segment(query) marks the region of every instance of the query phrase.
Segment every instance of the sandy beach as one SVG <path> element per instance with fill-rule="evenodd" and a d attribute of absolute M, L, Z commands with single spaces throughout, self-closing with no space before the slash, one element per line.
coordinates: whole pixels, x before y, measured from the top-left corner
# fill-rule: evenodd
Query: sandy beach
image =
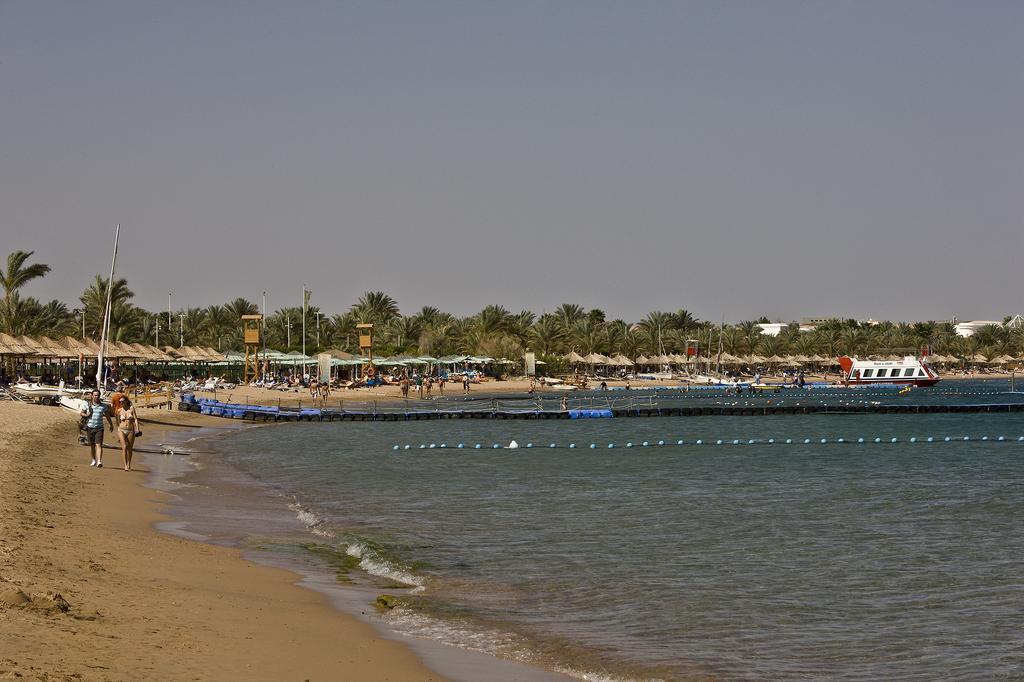
<path fill-rule="evenodd" d="M 295 585 L 297 575 L 247 562 L 235 551 L 166 535 L 153 529 L 164 494 L 144 487 L 145 463 L 131 473 L 121 470 L 119 450 L 106 450 L 104 469 L 89 468 L 87 450 L 77 444 L 74 418 L 55 409 L 3 402 L 0 411 L 0 678 L 113 680 L 284 679 L 435 680 L 442 678 L 426 668 L 409 648 L 379 637 L 372 627 L 333 609 L 321 595 Z M 146 439 L 157 438 L 154 426 L 148 425 Z M 173 413 L 175 418 L 193 419 L 197 416 Z"/>
<path fill-rule="evenodd" d="M 307 388 L 271 389 L 246 385 L 238 385 L 231 388 L 209 391 L 197 390 L 193 392 L 198 396 L 217 399 L 227 402 L 289 406 L 316 406 L 343 407 L 347 404 L 351 406 L 379 401 L 391 403 L 403 400 L 399 385 L 385 385 L 371 388 L 365 387 L 354 389 L 332 389 L 330 396 L 326 401 L 314 399 Z M 527 395 L 532 381 L 522 377 L 499 381 L 492 379 L 472 384 L 466 397 L 470 398 L 506 394 Z M 588 388 L 595 391 L 603 379 L 610 388 L 622 389 L 628 384 L 631 389 L 641 390 L 647 388 L 685 386 L 688 382 L 680 379 L 644 380 L 634 380 L 626 381 L 618 378 L 596 379 L 591 378 Z M 944 382 L 981 379 L 1009 379 L 1011 374 L 1007 372 L 990 372 L 985 374 L 973 375 L 943 373 L 941 377 Z M 460 384 L 448 382 L 442 394 L 436 384 L 433 389 L 431 397 L 463 397 L 463 390 Z M 548 397 L 569 395 L 570 399 L 575 392 L 557 390 L 534 382 L 535 395 Z M 836 381 L 837 375 L 833 373 L 828 375 L 816 374 L 805 374 L 805 380 L 809 383 Z M 762 380 L 769 385 L 783 383 L 781 378 L 767 375 Z M 419 397 L 414 386 L 410 391 L 408 400 L 415 400 Z M 156 410 L 153 414 L 167 414 L 162 410 Z M 137 399 L 136 404 L 143 405 L 142 399 Z"/>

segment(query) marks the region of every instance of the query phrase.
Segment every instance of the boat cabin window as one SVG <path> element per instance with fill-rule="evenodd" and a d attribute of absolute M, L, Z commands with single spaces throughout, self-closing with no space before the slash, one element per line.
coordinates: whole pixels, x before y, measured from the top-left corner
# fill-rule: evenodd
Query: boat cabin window
<path fill-rule="evenodd" d="M 915 368 L 906 368 L 904 371 L 904 376 L 907 377 L 913 376 L 915 371 Z"/>
<path fill-rule="evenodd" d="M 870 378 L 873 376 L 874 370 L 872 369 L 864 369 L 862 375 L 863 378 Z"/>
<path fill-rule="evenodd" d="M 924 377 L 925 373 L 923 369 L 919 368 L 918 367 L 916 374 L 916 376 L 920 377 Z"/>
<path fill-rule="evenodd" d="M 887 376 L 887 374 L 888 370 L 885 368 L 878 369 L 877 376 L 879 378 L 883 378 Z"/>

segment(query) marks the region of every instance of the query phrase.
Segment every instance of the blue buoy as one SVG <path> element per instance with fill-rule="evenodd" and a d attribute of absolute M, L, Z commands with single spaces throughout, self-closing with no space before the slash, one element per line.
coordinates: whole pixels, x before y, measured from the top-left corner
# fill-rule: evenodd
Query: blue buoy
<path fill-rule="evenodd" d="M 394 445 L 393 448 L 393 450 L 399 450 L 399 446 L 398 445 Z"/>
<path fill-rule="evenodd" d="M 556 444 L 554 443 L 550 443 L 549 446 L 549 448 L 555 448 L 556 446 Z"/>
<path fill-rule="evenodd" d="M 576 444 L 574 443 L 572 443 L 567 446 L 571 449 L 575 449 L 576 448 Z"/>
<path fill-rule="evenodd" d="M 746 442 L 749 444 L 754 444 L 755 442 L 755 440 L 754 439 L 750 439 Z"/>
<path fill-rule="evenodd" d="M 881 438 L 877 437 L 874 439 L 874 443 L 879 443 L 881 442 Z"/>
<path fill-rule="evenodd" d="M 665 441 L 663 440 L 659 440 L 657 444 L 660 446 L 663 446 L 665 443 Z"/>
<path fill-rule="evenodd" d="M 947 436 L 947 437 L 944 438 L 945 443 L 946 442 L 950 442 L 951 440 L 951 438 Z"/>
<path fill-rule="evenodd" d="M 532 442 L 528 442 L 525 447 L 528 448 L 532 448 L 533 446 Z"/>
<path fill-rule="evenodd" d="M 596 449 L 596 447 L 597 447 L 595 443 L 591 443 L 590 446 L 591 449 Z"/>
<path fill-rule="evenodd" d="M 677 445 L 684 445 L 684 440 L 678 440 L 677 443 Z"/>
<path fill-rule="evenodd" d="M 804 440 L 804 444 L 809 444 L 811 442 L 809 438 L 805 438 Z"/>
<path fill-rule="evenodd" d="M 408 450 L 412 447 L 408 444 L 407 444 L 403 446 L 405 450 Z"/>
<path fill-rule="evenodd" d="M 1024 436 L 1020 436 L 1022 437 L 1018 437 L 1018 442 L 1024 442 Z"/>
<path fill-rule="evenodd" d="M 436 448 L 436 444 L 432 443 L 429 446 L 430 449 L 432 449 Z"/>
<path fill-rule="evenodd" d="M 896 443 L 897 442 L 897 438 L 893 437 L 890 442 L 892 443 Z"/>
<path fill-rule="evenodd" d="M 425 449 L 426 447 L 426 445 L 424 444 L 420 444 L 419 447 L 419 449 Z"/>
<path fill-rule="evenodd" d="M 630 448 L 634 447 L 632 442 L 627 442 L 625 446 L 625 447 Z"/>
<path fill-rule="evenodd" d="M 844 443 L 845 441 L 845 439 L 843 438 L 838 438 L 837 441 L 839 443 Z"/>
<path fill-rule="evenodd" d="M 481 444 L 477 443 L 474 447 L 476 449 L 481 449 Z"/>
<path fill-rule="evenodd" d="M 462 449 L 464 448 L 464 444 L 463 443 L 459 443 L 457 446 L 458 449 Z"/>
<path fill-rule="evenodd" d="M 926 441 L 930 443 L 934 441 L 934 438 L 932 437 L 928 437 Z"/>
<path fill-rule="evenodd" d="M 792 444 L 792 439 L 786 439 L 786 444 Z"/>
<path fill-rule="evenodd" d="M 645 447 L 649 446 L 649 442 L 647 441 L 643 441 L 642 444 L 643 447 Z"/>
<path fill-rule="evenodd" d="M 984 436 L 980 439 L 983 441 L 987 441 L 989 440 L 988 436 Z"/>
<path fill-rule="evenodd" d="M 702 445 L 703 444 L 703 440 L 699 439 L 694 442 L 698 445 Z"/>
<path fill-rule="evenodd" d="M 447 447 L 446 443 L 443 443 L 438 447 L 443 448 L 447 448 Z"/>
<path fill-rule="evenodd" d="M 967 436 L 965 436 L 964 438 L 963 436 L 963 441 L 968 441 L 971 439 Z"/>
<path fill-rule="evenodd" d="M 857 441 L 858 443 L 863 444 L 865 441 L 866 440 L 862 437 L 859 437 Z"/>
<path fill-rule="evenodd" d="M 723 443 L 724 442 L 720 439 L 719 438 L 716 442 L 716 445 L 722 445 Z"/>
<path fill-rule="evenodd" d="M 1005 437 L 1003 436 L 999 436 L 997 440 L 1001 442 L 1005 440 Z"/>
<path fill-rule="evenodd" d="M 501 448 L 500 444 L 493 444 L 492 447 L 492 449 L 499 449 Z"/>
<path fill-rule="evenodd" d="M 615 447 L 614 443 L 609 443 L 607 447 L 610 449 Z"/>
<path fill-rule="evenodd" d="M 769 444 L 773 444 L 775 443 L 775 439 L 773 438 L 769 438 L 767 442 Z"/>
<path fill-rule="evenodd" d="M 917 438 L 915 437 L 911 437 L 910 439 L 910 443 L 915 443 L 917 442 Z"/>
<path fill-rule="evenodd" d="M 820 441 L 822 444 L 826 444 L 827 443 L 827 439 L 825 438 L 820 439 Z"/>

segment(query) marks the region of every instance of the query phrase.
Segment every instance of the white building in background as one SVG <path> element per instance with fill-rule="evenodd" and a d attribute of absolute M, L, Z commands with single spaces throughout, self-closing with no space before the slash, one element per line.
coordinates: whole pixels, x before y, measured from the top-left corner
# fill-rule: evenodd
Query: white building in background
<path fill-rule="evenodd" d="M 778 322 L 770 323 L 758 323 L 757 325 L 761 330 L 763 335 L 768 336 L 778 336 L 782 330 L 794 323 Z M 808 320 L 816 320 L 819 318 L 803 318 L 799 324 L 799 331 L 806 332 L 814 331 L 819 322 L 808 322 Z"/>
<path fill-rule="evenodd" d="M 984 320 L 978 320 L 974 321 L 969 321 L 959 322 L 953 326 L 955 333 L 962 337 L 971 337 L 980 329 L 987 326 L 991 326 L 1002 327 L 1002 321 Z"/>
<path fill-rule="evenodd" d="M 788 326 L 788 323 L 758 323 L 757 326 L 761 329 L 761 333 L 766 336 L 770 336 L 774 337 L 778 336 L 785 327 Z"/>

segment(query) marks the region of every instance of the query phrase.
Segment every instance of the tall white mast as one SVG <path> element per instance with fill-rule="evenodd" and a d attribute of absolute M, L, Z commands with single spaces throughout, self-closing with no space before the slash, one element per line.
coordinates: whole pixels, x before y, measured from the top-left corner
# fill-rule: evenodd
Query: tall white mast
<path fill-rule="evenodd" d="M 107 292 L 105 308 L 101 332 L 101 336 L 97 358 L 96 387 L 102 391 L 103 381 L 103 363 L 108 339 L 111 311 L 112 288 L 115 270 L 120 226 L 118 222 L 115 233 L 115 238 L 110 275 Z"/>

